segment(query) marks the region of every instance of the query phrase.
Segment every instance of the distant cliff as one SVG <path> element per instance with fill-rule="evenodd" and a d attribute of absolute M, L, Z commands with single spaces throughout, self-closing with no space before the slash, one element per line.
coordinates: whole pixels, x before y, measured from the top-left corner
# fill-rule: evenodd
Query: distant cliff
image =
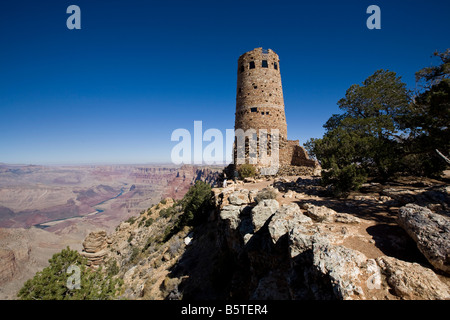
<path fill-rule="evenodd" d="M 177 200 L 182 198 L 192 184 L 196 181 L 203 181 L 208 183 L 211 185 L 215 185 L 220 176 L 223 168 L 221 167 L 200 167 L 189 165 L 184 165 L 177 169 L 176 174 L 171 181 L 168 182 L 168 184 L 163 193 L 163 198 L 169 197 Z"/>

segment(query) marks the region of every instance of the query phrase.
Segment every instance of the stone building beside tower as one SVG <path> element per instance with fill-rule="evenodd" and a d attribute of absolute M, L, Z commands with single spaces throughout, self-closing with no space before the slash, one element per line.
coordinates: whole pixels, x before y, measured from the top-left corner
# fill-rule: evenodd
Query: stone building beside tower
<path fill-rule="evenodd" d="M 235 125 L 235 130 L 241 129 L 246 132 L 250 129 L 254 129 L 256 133 L 255 137 L 257 140 L 257 149 L 260 150 L 259 131 L 264 128 L 269 134 L 272 129 L 278 129 L 279 135 L 279 161 L 280 169 L 291 167 L 291 172 L 293 166 L 314 168 L 317 164 L 314 160 L 310 159 L 305 149 L 299 145 L 299 140 L 288 140 L 287 135 L 287 126 L 280 70 L 280 61 L 278 55 L 270 49 L 257 48 L 241 55 L 238 60 L 236 104 Z M 246 163 L 249 163 L 248 159 L 249 153 L 248 141 L 246 141 L 245 148 Z M 237 149 L 235 140 L 234 155 L 234 163 L 239 167 L 237 163 Z M 258 159 L 255 165 L 260 168 L 266 166 L 260 163 Z M 270 143 L 268 143 L 269 154 L 270 152 Z"/>

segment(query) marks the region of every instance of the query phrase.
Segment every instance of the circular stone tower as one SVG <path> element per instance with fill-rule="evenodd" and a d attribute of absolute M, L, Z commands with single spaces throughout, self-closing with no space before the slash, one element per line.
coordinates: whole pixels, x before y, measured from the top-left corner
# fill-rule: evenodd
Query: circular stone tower
<path fill-rule="evenodd" d="M 301 167 L 310 167 L 315 168 L 317 164 L 314 160 L 310 159 L 305 149 L 299 145 L 299 140 L 287 140 L 287 126 L 280 71 L 279 56 L 270 49 L 257 48 L 241 55 L 238 60 L 236 104 L 235 125 L 235 130 L 242 129 L 244 138 L 236 136 L 233 151 L 233 163 L 229 167 L 232 172 L 227 172 L 229 176 L 235 175 L 239 166 L 244 163 L 249 163 L 259 168 L 267 168 L 269 164 L 265 160 L 265 154 L 270 158 L 270 168 L 279 166 L 281 172 L 291 174 L 296 173 L 303 174 Z M 278 129 L 278 140 L 270 136 L 272 129 Z M 261 128 L 265 130 L 267 139 L 259 141 L 264 135 L 259 136 Z M 252 136 L 252 143 L 247 137 Z M 300 168 L 294 170 L 292 166 Z M 272 147 L 277 148 L 272 151 Z"/>
<path fill-rule="evenodd" d="M 235 129 L 242 129 L 245 131 L 249 129 L 254 129 L 258 132 L 261 129 L 266 129 L 269 134 L 272 129 L 278 129 L 280 142 L 287 140 L 287 129 L 280 71 L 279 58 L 277 54 L 270 49 L 266 50 L 259 47 L 240 56 L 238 60 L 236 105 Z"/>

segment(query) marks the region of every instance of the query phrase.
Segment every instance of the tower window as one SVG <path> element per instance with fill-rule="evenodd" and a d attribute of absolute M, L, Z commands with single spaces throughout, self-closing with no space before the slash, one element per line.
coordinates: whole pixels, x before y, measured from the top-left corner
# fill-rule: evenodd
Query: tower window
<path fill-rule="evenodd" d="M 277 62 L 274 62 L 274 69 L 277 70 L 278 70 L 278 66 Z"/>
<path fill-rule="evenodd" d="M 253 114 L 253 112 L 257 112 L 257 108 L 255 107 L 256 108 L 251 108 L 250 110 Z"/>
<path fill-rule="evenodd" d="M 240 94 L 242 90 L 241 89 L 240 87 L 238 90 L 238 91 Z"/>
<path fill-rule="evenodd" d="M 261 115 L 264 115 L 266 113 L 262 112 L 261 111 Z"/>
<path fill-rule="evenodd" d="M 264 68 L 268 68 L 268 64 L 267 60 L 262 60 L 262 67 Z"/>
<path fill-rule="evenodd" d="M 250 69 L 254 69 L 255 67 L 255 62 L 254 61 L 250 61 L 249 63 L 249 67 Z"/>
<path fill-rule="evenodd" d="M 244 65 L 241 65 L 240 70 L 241 73 L 244 72 L 245 68 Z"/>
<path fill-rule="evenodd" d="M 269 115 L 269 112 L 264 113 L 267 115 Z"/>

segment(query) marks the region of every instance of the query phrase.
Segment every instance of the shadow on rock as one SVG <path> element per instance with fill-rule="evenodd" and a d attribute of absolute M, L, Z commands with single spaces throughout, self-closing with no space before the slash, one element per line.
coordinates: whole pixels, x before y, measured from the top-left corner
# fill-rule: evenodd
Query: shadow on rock
<path fill-rule="evenodd" d="M 373 238 L 375 242 L 375 246 L 381 250 L 385 255 L 409 262 L 414 262 L 430 267 L 430 265 L 426 259 L 417 247 L 417 245 L 401 227 L 397 225 L 387 224 L 379 224 L 366 228 L 366 230 Z"/>

